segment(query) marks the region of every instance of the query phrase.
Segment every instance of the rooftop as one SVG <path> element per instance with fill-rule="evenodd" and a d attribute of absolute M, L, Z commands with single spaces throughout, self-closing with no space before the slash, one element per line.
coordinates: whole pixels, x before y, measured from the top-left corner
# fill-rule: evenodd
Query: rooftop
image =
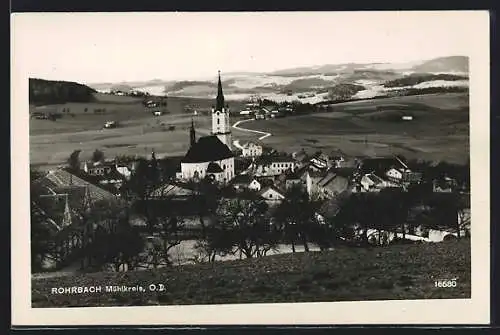
<path fill-rule="evenodd" d="M 245 174 L 241 174 L 234 177 L 232 181 L 233 184 L 246 184 L 250 183 L 253 179 L 250 175 Z"/>
<path fill-rule="evenodd" d="M 229 148 L 229 147 L 220 141 L 217 136 L 213 135 L 199 138 L 197 142 L 192 146 L 190 148 L 183 159 L 182 158 L 181 163 L 193 163 L 208 162 L 220 160 L 229 158 L 234 157 L 234 155 Z"/>
<path fill-rule="evenodd" d="M 180 185 L 179 185 L 167 183 L 160 186 L 153 191 L 152 194 L 153 197 L 185 197 L 193 195 L 193 191 L 191 189 L 185 188 Z"/>
<path fill-rule="evenodd" d="M 223 172 L 223 170 L 220 166 L 219 164 L 212 162 L 208 165 L 206 173 L 218 173 Z"/>
<path fill-rule="evenodd" d="M 88 182 L 65 170 L 60 169 L 49 171 L 44 177 L 40 178 L 34 182 L 34 187 L 39 187 L 46 188 L 54 190 L 58 188 L 65 187 L 71 187 L 78 186 L 87 187 L 89 192 L 90 200 L 93 202 L 106 199 L 117 199 L 114 194 L 100 187 Z"/>

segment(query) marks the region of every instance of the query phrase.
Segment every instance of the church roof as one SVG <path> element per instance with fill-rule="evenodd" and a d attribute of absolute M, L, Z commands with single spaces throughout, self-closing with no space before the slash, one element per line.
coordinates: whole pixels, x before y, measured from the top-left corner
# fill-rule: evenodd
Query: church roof
<path fill-rule="evenodd" d="M 208 162 L 220 160 L 230 158 L 235 156 L 228 147 L 228 146 L 221 142 L 217 136 L 214 135 L 202 137 L 194 144 L 190 148 L 183 159 L 182 159 L 181 163 L 195 163 Z"/>
<path fill-rule="evenodd" d="M 223 171 L 219 164 L 212 162 L 208 165 L 206 172 L 209 173 L 218 173 L 223 172 Z"/>

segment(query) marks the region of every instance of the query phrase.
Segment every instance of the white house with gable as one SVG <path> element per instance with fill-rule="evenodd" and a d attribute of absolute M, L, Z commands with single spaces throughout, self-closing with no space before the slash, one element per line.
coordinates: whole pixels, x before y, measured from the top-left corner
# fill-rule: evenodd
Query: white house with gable
<path fill-rule="evenodd" d="M 245 157 L 258 157 L 262 155 L 263 150 L 262 146 L 259 145 L 252 142 L 249 142 L 242 146 L 242 156 Z"/>
<path fill-rule="evenodd" d="M 280 203 L 285 197 L 283 193 L 276 188 L 272 186 L 267 186 L 260 191 L 260 196 L 265 199 L 266 203 L 270 205 L 276 205 Z"/>

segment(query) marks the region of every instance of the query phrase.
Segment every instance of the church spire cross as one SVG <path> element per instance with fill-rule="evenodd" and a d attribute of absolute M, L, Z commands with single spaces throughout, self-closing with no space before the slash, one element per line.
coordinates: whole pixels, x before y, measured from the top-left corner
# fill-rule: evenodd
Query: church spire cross
<path fill-rule="evenodd" d="M 221 79 L 220 74 L 220 69 L 218 72 L 218 89 L 216 101 L 216 110 L 221 112 L 224 107 L 224 97 L 222 87 Z"/>

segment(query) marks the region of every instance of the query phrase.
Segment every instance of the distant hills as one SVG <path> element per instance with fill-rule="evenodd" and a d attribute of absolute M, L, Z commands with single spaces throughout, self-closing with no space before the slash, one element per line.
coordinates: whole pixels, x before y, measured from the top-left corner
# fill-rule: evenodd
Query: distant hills
<path fill-rule="evenodd" d="M 270 73 L 271 75 L 288 76 L 292 76 L 313 75 L 317 74 L 330 75 L 353 72 L 362 70 L 383 71 L 398 73 L 402 72 L 451 73 L 464 73 L 468 72 L 468 57 L 464 56 L 451 56 L 447 57 L 442 57 L 429 60 L 403 63 L 372 63 L 362 64 L 358 63 L 332 64 L 318 66 L 302 67 L 275 71 Z"/>
<path fill-rule="evenodd" d="M 451 56 L 419 61 L 402 63 L 376 63 L 362 64 L 354 63 L 307 66 L 280 70 L 268 73 L 246 72 L 223 73 L 223 86 L 225 95 L 228 100 L 246 100 L 258 97 L 278 101 L 297 101 L 313 103 L 334 99 L 347 98 L 361 99 L 396 94 L 398 90 L 437 90 L 441 87 L 450 90 L 457 89 L 461 91 L 468 89 L 468 79 L 469 59 L 465 56 Z M 212 79 L 202 78 L 194 80 L 165 81 L 157 78 L 147 81 L 89 84 L 90 87 L 76 83 L 56 84 L 52 86 L 58 93 L 50 93 L 59 100 L 76 99 L 90 99 L 89 93 L 97 91 L 107 93 L 111 91 L 135 92 L 146 92 L 152 95 L 204 98 L 213 98 L 216 90 L 216 75 Z M 41 82 L 32 85 L 30 80 L 30 100 L 33 92 L 33 101 L 43 101 L 48 99 L 40 88 Z M 78 92 L 66 96 L 67 91 L 54 88 L 67 85 L 69 92 Z"/>
<path fill-rule="evenodd" d="M 33 78 L 29 78 L 29 100 L 30 104 L 38 105 L 51 104 L 56 104 L 70 102 L 90 102 L 94 101 L 94 93 L 98 93 L 96 90 L 85 85 L 74 82 L 62 81 L 55 81 Z"/>

